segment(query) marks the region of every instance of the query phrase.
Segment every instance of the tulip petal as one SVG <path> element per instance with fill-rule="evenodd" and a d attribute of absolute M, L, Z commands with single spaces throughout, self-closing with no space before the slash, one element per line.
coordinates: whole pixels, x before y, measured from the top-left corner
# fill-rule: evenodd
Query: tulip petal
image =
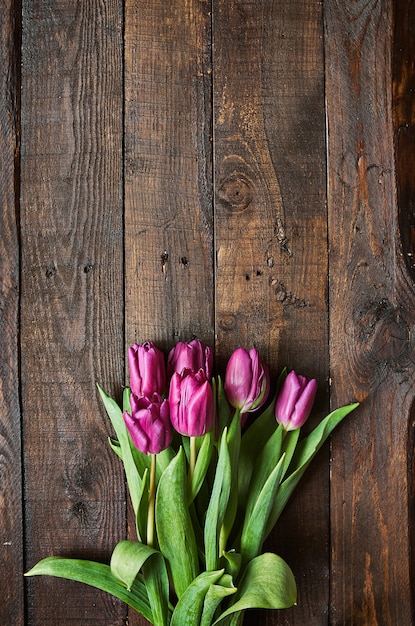
<path fill-rule="evenodd" d="M 298 428 L 302 426 L 310 414 L 316 396 L 318 384 L 317 386 L 317 380 L 313 379 L 306 383 L 306 385 L 296 403 L 291 422 L 294 428 Z"/>

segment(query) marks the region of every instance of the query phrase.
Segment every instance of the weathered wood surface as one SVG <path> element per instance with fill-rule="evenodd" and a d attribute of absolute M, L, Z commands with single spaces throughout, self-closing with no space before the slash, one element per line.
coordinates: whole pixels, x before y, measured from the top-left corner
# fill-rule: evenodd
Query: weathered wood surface
<path fill-rule="evenodd" d="M 406 259 L 414 250 L 408 246 L 408 206 L 402 208 L 400 229 L 396 202 L 394 140 L 399 139 L 399 130 L 393 122 L 393 103 L 400 126 L 412 120 L 401 118 L 404 107 L 396 101 L 399 89 L 393 91 L 392 6 L 390 2 L 357 2 L 352 5 L 329 1 L 326 5 L 327 49 L 328 182 L 330 266 L 331 370 L 334 403 L 346 401 L 351 393 L 363 403 L 358 415 L 333 439 L 331 514 L 332 518 L 332 624 L 411 624 L 413 619 L 410 561 L 410 534 L 413 530 L 413 511 L 407 511 L 412 487 L 414 368 L 414 282 Z M 395 24 L 414 24 L 414 4 L 396 3 Z M 396 50 L 407 47 L 409 32 L 397 32 Z M 414 142 L 404 159 L 414 165 Z M 408 78 L 413 82 L 412 58 Z M 398 163 L 396 172 L 399 179 L 401 171 Z"/>
<path fill-rule="evenodd" d="M 415 16 L 414 0 L 376 0 L 352 2 L 301 0 L 220 0 L 93 2 L 6 1 L 2 3 L 0 121 L 2 222 L 1 227 L 1 329 L 0 516 L 1 582 L 0 623 L 33 626 L 84 624 L 145 625 L 145 620 L 110 597 L 84 586 L 57 579 L 28 579 L 24 596 L 22 572 L 49 553 L 107 560 L 116 542 L 132 528 L 121 469 L 105 440 L 111 429 L 96 396 L 95 380 L 117 397 L 126 378 L 125 351 L 131 342 L 152 339 L 165 349 L 194 335 L 213 346 L 222 365 L 236 346 L 256 344 L 275 376 L 284 365 L 318 377 L 320 386 L 314 423 L 332 407 L 358 399 L 363 405 L 335 434 L 332 447 L 325 446 L 282 517 L 268 545 L 287 559 L 296 574 L 299 590 L 298 607 L 285 611 L 249 613 L 246 625 L 409 626 L 413 624 L 414 536 L 414 281 L 415 53 L 412 33 Z"/>
<path fill-rule="evenodd" d="M 21 430 L 19 374 L 19 274 L 20 269 L 19 236 L 18 161 L 19 145 L 19 63 L 20 21 L 18 3 L 11 0 L 0 2 L 2 18 L 0 22 L 0 130 L 0 195 L 2 212 L 0 216 L 0 335 L 3 355 L 0 364 L 0 555 L 0 584 L 2 599 L 0 603 L 0 624 L 22 624 L 24 617 L 24 600 L 22 579 L 23 561 L 22 478 L 21 455 Z"/>
<path fill-rule="evenodd" d="M 119 392 L 119 381 L 123 381 L 124 335 L 122 152 L 122 12 L 119 2 L 23 2 L 21 150 L 21 359 L 25 487 L 25 519 L 26 563 L 30 564 L 47 553 L 108 559 L 109 546 L 126 535 L 126 502 L 120 467 L 107 444 L 108 424 L 97 404 L 95 381 L 99 381 L 110 393 Z M 28 581 L 28 624 L 118 624 L 126 620 L 126 609 L 112 598 L 90 588 L 55 580 L 32 579 Z"/>
<path fill-rule="evenodd" d="M 255 344 L 276 377 L 285 363 L 289 368 L 300 364 L 305 375 L 315 374 L 321 382 L 321 411 L 327 408 L 326 390 L 328 370 L 327 347 L 327 227 L 325 199 L 324 76 L 321 5 L 310 3 L 307 11 L 299 11 L 299 5 L 283 2 L 261 2 L 261 6 L 243 1 L 229 3 L 225 0 L 214 4 L 213 16 L 214 74 L 214 166 L 215 190 L 216 316 L 217 352 L 222 364 L 237 346 Z M 328 583 L 328 458 L 322 453 L 320 465 L 299 498 L 291 505 L 270 542 L 270 547 L 288 559 L 298 579 L 307 579 L 307 586 L 299 589 L 298 608 L 268 615 L 255 613 L 246 618 L 247 624 L 257 624 L 261 619 L 273 623 L 311 624 L 327 615 Z"/>

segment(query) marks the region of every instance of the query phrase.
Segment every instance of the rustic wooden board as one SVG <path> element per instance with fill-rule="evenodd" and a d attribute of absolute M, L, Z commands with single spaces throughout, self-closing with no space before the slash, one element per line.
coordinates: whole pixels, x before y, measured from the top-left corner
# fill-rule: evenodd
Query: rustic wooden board
<path fill-rule="evenodd" d="M 144 626 L 146 621 L 110 597 L 91 588 L 56 579 L 28 579 L 25 607 L 21 573 L 42 557 L 54 553 L 107 561 L 116 541 L 134 535 L 120 463 L 105 442 L 111 428 L 96 395 L 95 379 L 118 398 L 127 375 L 124 350 L 134 341 L 153 340 L 164 349 L 195 336 L 214 346 L 221 367 L 237 345 L 257 346 L 275 378 L 284 365 L 319 378 L 320 388 L 313 425 L 332 407 L 357 399 L 363 404 L 334 435 L 331 455 L 327 444 L 284 513 L 268 545 L 287 559 L 296 574 L 299 590 L 298 606 L 286 611 L 249 613 L 246 625 L 413 626 L 415 462 L 414 341 L 415 222 L 414 218 L 415 116 L 414 0 L 359 0 L 352 2 L 301 0 L 219 0 L 94 2 L 7 0 L 2 5 L 0 119 L 0 193 L 2 198 L 0 324 L 4 358 L 1 365 L 0 496 L 1 582 L 0 623 L 33 626 L 93 624 Z M 22 12 L 21 104 L 19 98 L 20 17 Z"/>
<path fill-rule="evenodd" d="M 126 294 L 125 325 L 127 346 L 137 341 L 151 340 L 167 352 L 178 341 L 188 341 L 196 336 L 210 345 L 214 345 L 213 235 L 211 129 L 211 43 L 209 3 L 192 0 L 184 5 L 179 1 L 160 0 L 150 3 L 125 2 L 125 150 L 124 155 L 125 177 L 125 278 Z M 145 624 L 145 619 L 130 610 L 129 623 L 133 626 Z M 136 539 L 134 529 L 130 538 Z"/>
<path fill-rule="evenodd" d="M 106 440 L 111 428 L 97 399 L 96 379 L 110 392 L 118 391 L 124 370 L 123 318 L 122 123 L 122 13 L 119 2 L 23 2 L 21 208 L 22 274 L 21 354 L 22 359 L 25 477 L 25 505 L 27 568 L 48 554 L 75 556 L 107 561 L 114 544 L 125 535 L 125 494 L 120 467 Z M 120 624 L 125 618 L 126 608 L 107 595 L 90 588 L 58 579 L 41 578 L 28 580 L 28 624 Z"/>
<path fill-rule="evenodd" d="M 127 1 L 125 23 L 125 257 L 126 307 L 126 337 L 128 346 L 135 341 L 152 340 L 166 350 L 181 340 L 189 341 L 194 335 L 213 346 L 214 293 L 213 288 L 213 238 L 211 144 L 211 91 L 210 24 L 209 3 L 192 0 L 184 5 L 178 1 L 166 2 L 158 0 L 150 3 Z"/>
<path fill-rule="evenodd" d="M 218 354 L 222 364 L 236 346 L 256 346 L 270 367 L 275 381 L 284 365 L 320 379 L 319 412 L 327 408 L 327 241 L 325 190 L 324 89 L 321 6 L 315 3 L 291 2 L 263 1 L 260 5 L 242 0 L 230 3 L 225 0 L 216 4 L 213 14 L 214 72 L 214 149 L 216 264 L 216 318 Z M 247 624 L 321 624 L 328 610 L 329 527 L 328 491 L 328 456 L 323 451 L 300 495 L 282 517 L 269 545 L 290 563 L 300 584 L 298 606 L 289 611 L 248 613 Z"/>
<path fill-rule="evenodd" d="M 19 143 L 19 74 L 20 20 L 19 5 L 11 0 L 1 4 L 2 17 L 0 24 L 0 123 L 0 205 L 2 209 L 0 216 L 0 333 L 3 358 L 0 363 L 0 556 L 0 586 L 2 598 L 0 604 L 0 623 L 22 626 L 24 618 L 24 602 L 22 581 L 23 559 L 23 522 L 21 454 L 21 419 L 19 389 L 19 245 L 18 165 Z"/>
<path fill-rule="evenodd" d="M 334 437 L 331 492 L 332 530 L 332 624 L 377 625 L 414 624 L 411 598 L 408 478 L 413 480 L 411 463 L 413 458 L 414 380 L 414 283 L 403 254 L 413 251 L 406 245 L 403 249 L 399 231 L 395 188 L 394 143 L 392 105 L 392 7 L 390 1 L 343 4 L 330 0 L 326 4 L 327 43 L 326 47 L 328 138 L 330 276 L 331 330 L 330 339 L 334 405 L 356 398 L 364 402 L 360 409 Z M 401 22 L 414 25 L 413 3 L 401 3 L 397 9 Z M 408 221 L 403 218 L 403 241 L 407 241 Z M 413 172 L 414 151 L 411 158 Z"/>

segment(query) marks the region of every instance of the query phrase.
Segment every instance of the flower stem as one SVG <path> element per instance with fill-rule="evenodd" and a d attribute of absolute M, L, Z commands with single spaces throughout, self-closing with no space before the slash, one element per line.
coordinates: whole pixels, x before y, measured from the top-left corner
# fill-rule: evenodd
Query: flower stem
<path fill-rule="evenodd" d="M 151 454 L 150 480 L 149 491 L 148 511 L 147 526 L 147 544 L 152 548 L 154 544 L 154 533 L 155 511 L 155 493 L 156 471 L 156 454 Z"/>
<path fill-rule="evenodd" d="M 196 461 L 196 437 L 192 436 L 190 438 L 190 452 L 189 473 L 189 482 L 191 483 L 195 467 Z"/>

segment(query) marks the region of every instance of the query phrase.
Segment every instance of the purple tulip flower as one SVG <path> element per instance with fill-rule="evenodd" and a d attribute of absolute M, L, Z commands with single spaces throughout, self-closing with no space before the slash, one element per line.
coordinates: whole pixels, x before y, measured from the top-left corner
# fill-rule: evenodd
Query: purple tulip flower
<path fill-rule="evenodd" d="M 239 410 L 241 414 L 252 412 L 261 407 L 266 401 L 269 394 L 270 384 L 270 378 L 267 366 L 262 362 L 256 349 L 252 348 L 249 352 L 243 348 L 239 348 L 234 351 L 229 360 L 226 369 L 224 387 L 226 395 L 231 406 Z"/>
<path fill-rule="evenodd" d="M 317 381 L 314 379 L 308 379 L 304 376 L 298 375 L 295 371 L 291 371 L 287 376 L 282 386 L 276 402 L 275 415 L 278 423 L 287 431 L 298 429 L 305 423 L 309 416 L 314 402 L 317 390 Z"/>
<path fill-rule="evenodd" d="M 168 356 L 167 366 L 168 376 L 170 377 L 176 372 L 180 374 L 184 369 L 188 369 L 195 373 L 202 369 L 205 371 L 207 379 L 210 379 L 212 374 L 213 356 L 211 348 L 205 345 L 196 338 L 188 343 L 180 342 L 171 350 Z"/>
<path fill-rule="evenodd" d="M 192 437 L 202 436 L 210 430 L 213 422 L 214 406 L 213 392 L 204 370 L 202 369 L 195 373 L 190 370 L 185 368 L 181 373 L 175 372 L 172 377 L 170 384 L 169 398 L 170 410 L 170 419 L 175 430 L 182 434 Z"/>
<path fill-rule="evenodd" d="M 133 443 L 136 448 L 145 454 L 157 454 L 169 447 L 172 439 L 172 430 L 169 415 L 169 405 L 167 400 L 162 400 L 159 394 L 154 393 L 151 398 L 143 397 L 138 397 L 132 393 L 130 398 L 131 410 L 131 416 L 127 411 L 122 414 Z"/>
<path fill-rule="evenodd" d="M 166 390 L 166 372 L 164 356 L 162 352 L 151 342 L 146 342 L 142 344 L 135 344 L 128 349 L 128 359 L 130 374 L 130 386 L 133 393 L 138 397 L 144 396 L 150 397 L 155 393 L 162 395 Z"/>

